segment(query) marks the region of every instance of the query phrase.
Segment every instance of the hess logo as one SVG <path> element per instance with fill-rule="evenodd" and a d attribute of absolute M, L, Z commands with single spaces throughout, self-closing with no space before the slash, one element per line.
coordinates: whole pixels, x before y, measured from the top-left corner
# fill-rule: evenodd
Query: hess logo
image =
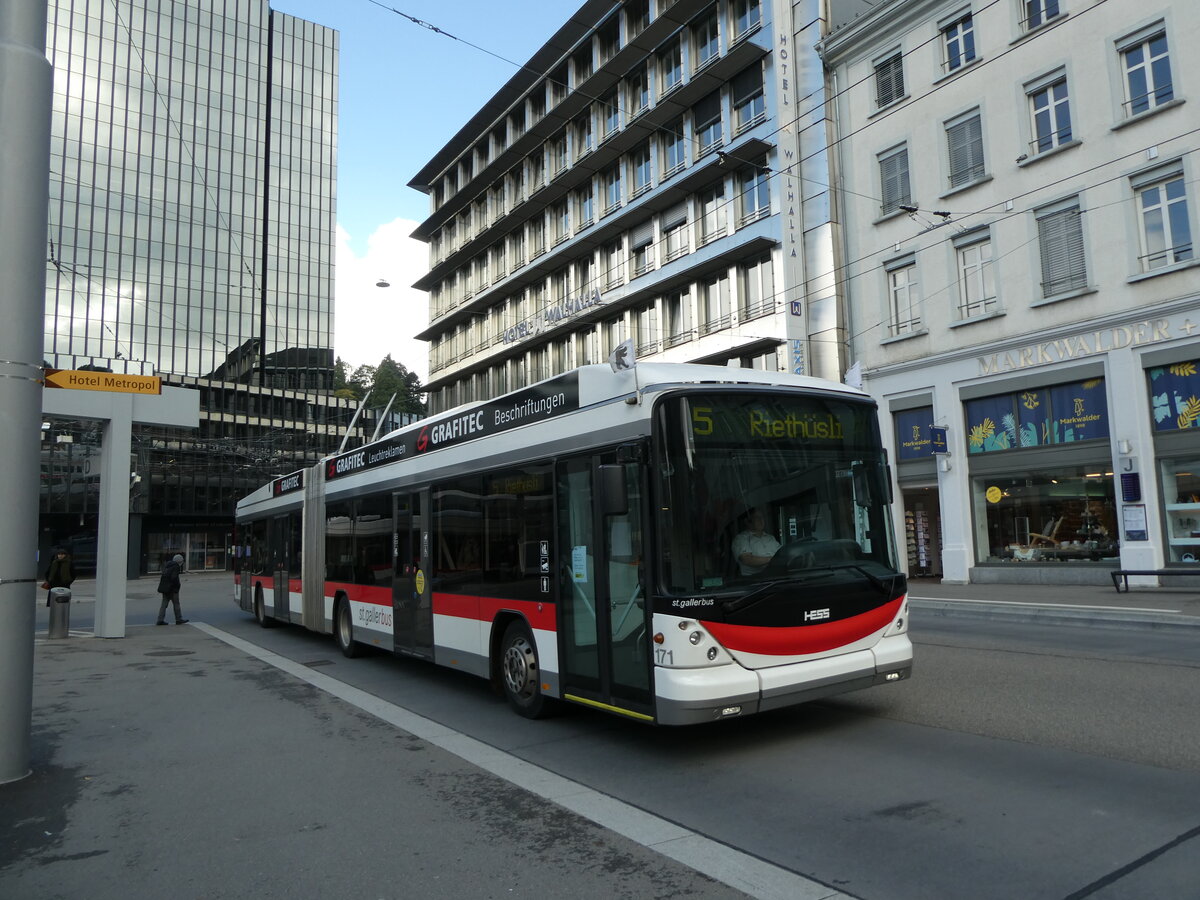
<path fill-rule="evenodd" d="M 804 614 L 804 622 L 814 621 L 825 620 L 829 619 L 831 615 L 831 611 L 829 608 L 806 611 Z"/>

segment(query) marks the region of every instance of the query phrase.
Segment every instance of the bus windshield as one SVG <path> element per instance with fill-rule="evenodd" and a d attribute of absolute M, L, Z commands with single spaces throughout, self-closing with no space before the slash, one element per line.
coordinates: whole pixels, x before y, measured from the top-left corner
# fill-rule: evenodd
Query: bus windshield
<path fill-rule="evenodd" d="M 673 596 L 732 595 L 759 588 L 766 583 L 838 570 L 873 581 L 894 576 L 897 568 L 889 511 L 889 486 L 873 404 L 851 398 L 789 392 L 738 393 L 717 391 L 677 396 L 665 400 L 656 412 L 659 534 L 662 588 Z"/>

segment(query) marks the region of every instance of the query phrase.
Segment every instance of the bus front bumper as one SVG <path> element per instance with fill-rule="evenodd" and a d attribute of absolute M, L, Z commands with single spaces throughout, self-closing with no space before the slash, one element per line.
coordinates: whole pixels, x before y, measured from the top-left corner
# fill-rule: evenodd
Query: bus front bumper
<path fill-rule="evenodd" d="M 686 725 L 732 718 L 794 705 L 876 685 L 898 682 L 910 678 L 912 663 L 912 645 L 905 633 L 881 639 L 874 648 L 820 659 L 751 671 L 737 664 L 691 669 L 656 667 L 657 723 L 664 725 Z"/>

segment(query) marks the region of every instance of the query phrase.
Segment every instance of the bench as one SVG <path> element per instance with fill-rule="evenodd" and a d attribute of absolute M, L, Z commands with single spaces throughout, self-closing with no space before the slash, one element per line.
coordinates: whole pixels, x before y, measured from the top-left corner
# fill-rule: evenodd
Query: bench
<path fill-rule="evenodd" d="M 1128 577 L 1133 576 L 1152 576 L 1156 577 L 1175 576 L 1190 576 L 1195 577 L 1200 576 L 1200 571 L 1182 568 L 1143 570 L 1119 569 L 1111 572 L 1114 587 L 1118 593 L 1122 592 L 1120 584 L 1123 580 L 1124 586 L 1124 592 L 1129 592 Z"/>

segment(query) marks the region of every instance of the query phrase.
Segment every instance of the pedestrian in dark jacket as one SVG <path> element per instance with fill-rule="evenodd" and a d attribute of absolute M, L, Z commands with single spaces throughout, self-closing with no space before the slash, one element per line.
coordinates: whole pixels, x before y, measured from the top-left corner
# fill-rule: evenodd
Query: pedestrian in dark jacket
<path fill-rule="evenodd" d="M 70 556 L 65 549 L 60 547 L 56 549 L 45 576 L 43 587 L 49 590 L 56 587 L 62 587 L 69 588 L 75 578 Z M 46 605 L 50 606 L 50 598 L 48 593 Z"/>
<path fill-rule="evenodd" d="M 155 625 L 166 625 L 165 619 L 168 603 L 172 603 L 176 625 L 187 623 L 188 619 L 182 618 L 179 595 L 180 587 L 180 572 L 184 559 L 181 554 L 176 554 L 163 568 L 157 590 L 163 596 L 157 620 Z"/>

